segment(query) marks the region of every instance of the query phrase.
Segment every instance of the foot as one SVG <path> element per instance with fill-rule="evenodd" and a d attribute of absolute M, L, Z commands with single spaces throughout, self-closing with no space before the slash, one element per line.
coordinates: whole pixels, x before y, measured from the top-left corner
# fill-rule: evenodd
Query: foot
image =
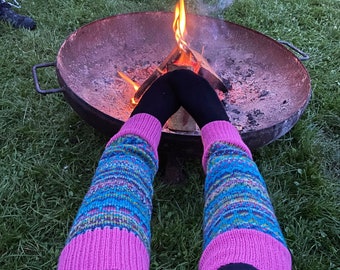
<path fill-rule="evenodd" d="M 12 9 L 11 5 L 5 2 L 0 2 L 0 20 L 2 20 L 9 23 L 10 24 L 15 28 L 23 28 L 31 30 L 33 30 L 36 28 L 36 24 L 34 20 L 31 18 L 27 16 L 20 15 L 14 12 Z"/>

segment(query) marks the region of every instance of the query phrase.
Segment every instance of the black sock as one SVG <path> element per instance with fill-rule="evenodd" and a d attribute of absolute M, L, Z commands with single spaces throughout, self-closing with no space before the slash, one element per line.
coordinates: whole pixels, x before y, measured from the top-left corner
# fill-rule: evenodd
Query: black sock
<path fill-rule="evenodd" d="M 259 270 L 251 265 L 242 263 L 232 263 L 227 265 L 222 266 L 219 268 L 217 269 L 220 270 Z"/>

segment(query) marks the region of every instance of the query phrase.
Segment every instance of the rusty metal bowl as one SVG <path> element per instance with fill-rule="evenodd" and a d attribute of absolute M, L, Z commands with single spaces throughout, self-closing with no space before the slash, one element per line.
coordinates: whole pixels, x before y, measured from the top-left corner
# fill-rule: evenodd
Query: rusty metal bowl
<path fill-rule="evenodd" d="M 98 20 L 84 26 L 75 31 L 64 41 L 57 55 L 56 62 L 37 64 L 32 68 L 36 91 L 42 94 L 62 92 L 71 106 L 81 117 L 98 130 L 110 136 L 117 132 L 121 126 L 128 118 L 133 108 L 130 99 L 135 91 L 117 75 L 117 71 L 122 71 L 141 84 L 167 55 L 175 45 L 175 39 L 172 30 L 173 13 L 161 12 L 144 12 L 118 15 Z M 222 97 L 227 112 L 232 122 L 239 130 L 242 137 L 248 146 L 253 149 L 269 144 L 288 132 L 296 123 L 305 109 L 311 97 L 311 86 L 309 74 L 301 61 L 309 57 L 293 46 L 292 48 L 303 57 L 299 59 L 293 52 L 279 42 L 254 30 L 226 21 L 209 17 L 187 14 L 188 43 L 199 52 L 204 46 L 204 56 L 219 76 L 227 83 L 231 84 L 232 89 Z M 201 148 L 200 131 L 186 132 L 171 131 L 165 127 L 163 130 L 161 146 L 167 147 L 175 145 L 182 151 L 195 151 Z M 39 84 L 37 70 L 55 65 L 58 80 L 61 87 L 57 89 L 41 89 Z"/>

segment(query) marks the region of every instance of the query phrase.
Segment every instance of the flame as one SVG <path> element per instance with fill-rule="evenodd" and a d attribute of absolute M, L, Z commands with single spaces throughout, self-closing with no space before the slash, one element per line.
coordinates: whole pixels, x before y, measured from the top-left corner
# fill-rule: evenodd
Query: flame
<path fill-rule="evenodd" d="M 123 80 L 124 80 L 133 87 L 136 92 L 139 89 L 140 85 L 135 82 L 126 75 L 123 73 L 119 71 L 118 72 L 118 73 Z M 133 97 L 131 100 L 132 104 L 138 104 L 138 103 Z"/>
<path fill-rule="evenodd" d="M 186 32 L 186 14 L 185 9 L 184 0 L 179 0 L 176 5 L 175 12 L 175 17 L 173 23 L 173 29 L 175 33 L 175 37 L 177 42 L 179 46 L 184 51 L 187 45 L 186 41 L 184 40 Z"/>
<path fill-rule="evenodd" d="M 140 86 L 126 75 L 123 73 L 119 71 L 118 72 L 118 73 L 121 77 L 123 79 L 128 83 L 133 86 L 133 87 L 135 90 L 136 91 L 138 90 Z"/>
<path fill-rule="evenodd" d="M 179 58 L 173 63 L 180 66 L 184 66 L 187 68 L 191 69 L 196 73 L 198 73 L 200 66 L 200 62 L 197 62 L 188 44 L 185 40 L 186 33 L 186 13 L 185 9 L 184 0 L 179 0 L 176 5 L 175 10 L 175 15 L 173 23 L 173 29 L 178 46 L 181 51 Z"/>
<path fill-rule="evenodd" d="M 173 29 L 178 46 L 181 51 L 179 58 L 174 63 L 189 68 L 191 67 L 193 71 L 197 73 L 200 67 L 200 63 L 195 62 L 195 58 L 191 53 L 187 43 L 185 40 L 186 30 L 186 14 L 184 0 L 179 0 L 176 5 L 175 10 L 175 14 L 173 24 Z M 119 76 L 135 89 L 136 92 L 141 87 L 126 75 L 123 73 L 118 71 Z M 132 97 L 131 101 L 134 105 L 138 104 L 138 100 L 134 100 L 136 99 Z M 158 67 L 157 69 L 160 74 L 163 74 L 167 72 L 166 70 L 160 70 Z"/>

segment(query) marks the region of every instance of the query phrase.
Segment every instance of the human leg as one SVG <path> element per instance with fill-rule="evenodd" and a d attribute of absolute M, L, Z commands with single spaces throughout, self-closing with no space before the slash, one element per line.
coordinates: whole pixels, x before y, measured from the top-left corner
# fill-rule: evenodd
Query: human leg
<path fill-rule="evenodd" d="M 117 269 L 149 269 L 150 239 L 150 223 L 152 207 L 153 179 L 158 167 L 158 160 L 157 149 L 160 139 L 162 126 L 165 122 L 179 107 L 179 103 L 166 83 L 166 79 L 162 77 L 156 81 L 142 98 L 137 106 L 119 132 L 109 141 L 100 160 L 89 190 L 86 195 L 71 228 L 66 244 L 59 258 L 58 269 L 82 270 Z"/>
<path fill-rule="evenodd" d="M 226 122 L 213 122 L 204 127 L 202 131 L 203 140 L 207 139 L 203 144 L 211 147 L 205 150 L 203 165 L 206 170 L 204 220 L 203 228 L 204 234 L 204 250 L 200 262 L 200 269 L 204 270 L 251 269 L 267 270 L 271 269 L 282 270 L 291 270 L 291 257 L 273 209 L 267 190 L 266 185 L 255 163 L 243 148 L 228 143 L 228 139 L 235 143 L 239 139 L 239 146 L 242 142 L 237 131 L 232 125 Z M 226 134 L 223 136 L 223 129 Z"/>
<path fill-rule="evenodd" d="M 204 250 L 198 268 L 202 270 L 235 270 L 249 270 L 253 269 L 266 270 L 291 270 L 291 256 L 287 247 L 272 206 L 265 183 L 255 163 L 252 159 L 251 151 L 243 141 L 236 128 L 230 123 L 225 109 L 220 102 L 214 89 L 201 77 L 188 70 L 178 70 L 169 74 L 170 80 L 182 105 L 195 120 L 201 129 L 201 133 L 204 149 L 202 163 L 206 173 L 204 219 L 203 229 L 204 237 Z"/>

